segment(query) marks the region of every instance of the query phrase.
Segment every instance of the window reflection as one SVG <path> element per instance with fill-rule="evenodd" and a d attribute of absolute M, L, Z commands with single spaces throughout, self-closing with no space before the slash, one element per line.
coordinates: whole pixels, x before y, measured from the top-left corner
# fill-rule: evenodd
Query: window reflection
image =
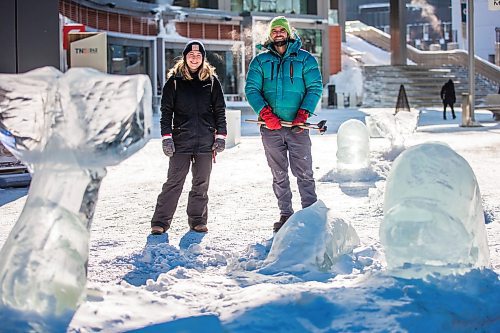
<path fill-rule="evenodd" d="M 319 67 L 322 68 L 322 31 L 315 29 L 296 29 L 299 36 L 300 36 L 302 43 L 302 49 L 303 49 L 311 53 L 315 57 L 319 64 Z"/>
<path fill-rule="evenodd" d="M 251 12 L 255 11 L 262 12 L 266 12 L 296 14 L 312 14 L 317 15 L 317 5 L 316 1 L 300 0 L 231 0 L 231 10 L 240 12 L 245 11 Z"/>
<path fill-rule="evenodd" d="M 111 74 L 124 74 L 128 75 L 137 74 L 148 74 L 148 65 L 146 59 L 148 59 L 148 53 L 149 49 L 145 47 L 126 46 L 110 44 L 108 47 L 108 57 L 110 57 L 108 64 L 108 72 Z"/>
<path fill-rule="evenodd" d="M 175 6 L 177 6 L 189 8 L 203 8 L 218 9 L 218 0 L 174 0 L 172 4 Z"/>
<path fill-rule="evenodd" d="M 216 68 L 216 72 L 223 89 L 224 94 L 238 94 L 238 74 L 240 71 L 240 63 L 239 56 L 235 55 L 232 51 L 222 51 L 207 51 L 207 59 L 211 65 L 212 65 Z M 182 49 L 166 49 L 165 52 L 166 68 L 168 72 L 178 60 L 182 58 Z"/>
<path fill-rule="evenodd" d="M 182 49 L 166 49 L 165 52 L 165 61 L 166 75 L 169 71 L 175 64 L 179 59 L 182 59 Z"/>
<path fill-rule="evenodd" d="M 303 29 L 297 28 L 296 30 L 301 40 L 302 44 L 301 48 L 311 53 L 316 59 L 319 65 L 319 68 L 322 68 L 322 31 L 315 29 Z M 265 52 L 267 48 L 263 48 L 257 51 L 257 53 Z"/>

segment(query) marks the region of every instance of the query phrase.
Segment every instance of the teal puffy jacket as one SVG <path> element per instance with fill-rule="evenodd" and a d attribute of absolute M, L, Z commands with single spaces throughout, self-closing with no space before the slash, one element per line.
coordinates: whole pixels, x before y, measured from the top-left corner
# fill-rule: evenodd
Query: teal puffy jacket
<path fill-rule="evenodd" d="M 286 52 L 281 56 L 269 44 L 265 46 L 268 50 L 256 56 L 250 63 L 245 88 L 246 98 L 253 109 L 258 115 L 264 106 L 269 105 L 280 119 L 287 121 L 293 121 L 299 108 L 313 114 L 316 106 L 322 95 L 322 78 L 317 61 L 310 53 L 300 48 L 302 44 L 300 39 L 296 34 L 294 39 L 290 39 Z"/>

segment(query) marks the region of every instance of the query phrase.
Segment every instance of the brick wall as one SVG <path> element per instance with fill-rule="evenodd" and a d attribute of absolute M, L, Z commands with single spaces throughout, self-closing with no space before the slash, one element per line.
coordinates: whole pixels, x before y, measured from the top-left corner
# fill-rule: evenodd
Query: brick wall
<path fill-rule="evenodd" d="M 240 25 L 226 24 L 198 23 L 190 22 L 176 22 L 176 30 L 180 35 L 188 38 L 203 39 L 228 40 L 240 40 Z"/>
<path fill-rule="evenodd" d="M 81 5 L 71 0 L 59 0 L 59 12 L 66 17 L 76 22 L 96 29 L 124 33 L 143 35 L 158 35 L 156 21 L 150 17 L 138 17 L 89 8 Z M 223 24 L 209 23 L 187 22 L 176 22 L 176 31 L 182 36 L 189 38 L 224 40 L 240 40 L 241 29 L 239 24 Z"/>
<path fill-rule="evenodd" d="M 341 69 L 341 30 L 340 26 L 329 26 L 329 53 L 330 57 L 329 61 L 330 69 L 330 75 L 338 73 Z"/>
<path fill-rule="evenodd" d="M 93 9 L 83 6 L 70 0 L 59 0 L 59 12 L 66 17 L 74 21 L 96 29 L 123 33 L 143 35 L 150 35 L 154 36 L 158 34 L 156 22 L 153 18 L 147 17 L 138 17 Z"/>

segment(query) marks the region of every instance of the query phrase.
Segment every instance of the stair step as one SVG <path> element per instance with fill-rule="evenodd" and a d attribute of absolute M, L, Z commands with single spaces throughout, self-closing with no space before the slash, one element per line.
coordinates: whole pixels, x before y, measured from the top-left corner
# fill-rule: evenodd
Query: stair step
<path fill-rule="evenodd" d="M 380 107 L 385 106 L 394 107 L 398 97 L 400 84 L 403 84 L 410 104 L 413 107 L 436 105 L 441 105 L 439 93 L 442 86 L 449 78 L 454 81 L 458 105 L 460 105 L 462 94 L 468 92 L 468 72 L 465 68 L 450 65 L 438 67 L 409 65 L 407 66 L 385 66 L 364 66 L 363 71 L 365 77 L 364 84 L 364 90 L 363 105 Z M 475 98 L 476 103 L 482 101 L 488 93 L 496 93 L 497 87 L 489 81 L 478 75 L 475 80 L 476 93 Z"/>

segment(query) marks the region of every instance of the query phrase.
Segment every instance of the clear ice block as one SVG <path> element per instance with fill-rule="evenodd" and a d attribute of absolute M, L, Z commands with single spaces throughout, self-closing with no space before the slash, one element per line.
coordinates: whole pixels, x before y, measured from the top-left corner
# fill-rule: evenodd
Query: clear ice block
<path fill-rule="evenodd" d="M 421 277 L 434 273 L 456 273 L 465 272 L 473 268 L 489 266 L 489 251 L 487 242 L 483 209 L 479 187 L 473 171 L 466 160 L 445 144 L 437 143 L 425 143 L 407 149 L 395 160 L 387 180 L 384 201 L 384 219 L 380 227 L 380 238 L 385 250 L 388 269 L 398 270 L 397 274 L 412 277 Z"/>
<path fill-rule="evenodd" d="M 86 266 L 88 258 L 89 233 L 100 184 L 106 173 L 106 166 L 117 164 L 143 147 L 149 138 L 152 124 L 151 85 L 149 78 L 144 75 L 125 76 L 104 74 L 91 69 L 81 68 L 71 69 L 64 74 L 51 67 L 45 67 L 22 74 L 0 74 L 0 140 L 15 156 L 27 165 L 34 174 L 26 203 L 20 216 L 0 252 L 0 316 L 4 328 L 24 327 L 9 323 L 29 321 L 28 326 L 34 331 L 52 330 L 44 320 L 51 317 L 50 322 L 68 323 L 79 304 L 86 284 Z M 27 316 L 5 315 L 5 313 L 31 313 Z"/>

